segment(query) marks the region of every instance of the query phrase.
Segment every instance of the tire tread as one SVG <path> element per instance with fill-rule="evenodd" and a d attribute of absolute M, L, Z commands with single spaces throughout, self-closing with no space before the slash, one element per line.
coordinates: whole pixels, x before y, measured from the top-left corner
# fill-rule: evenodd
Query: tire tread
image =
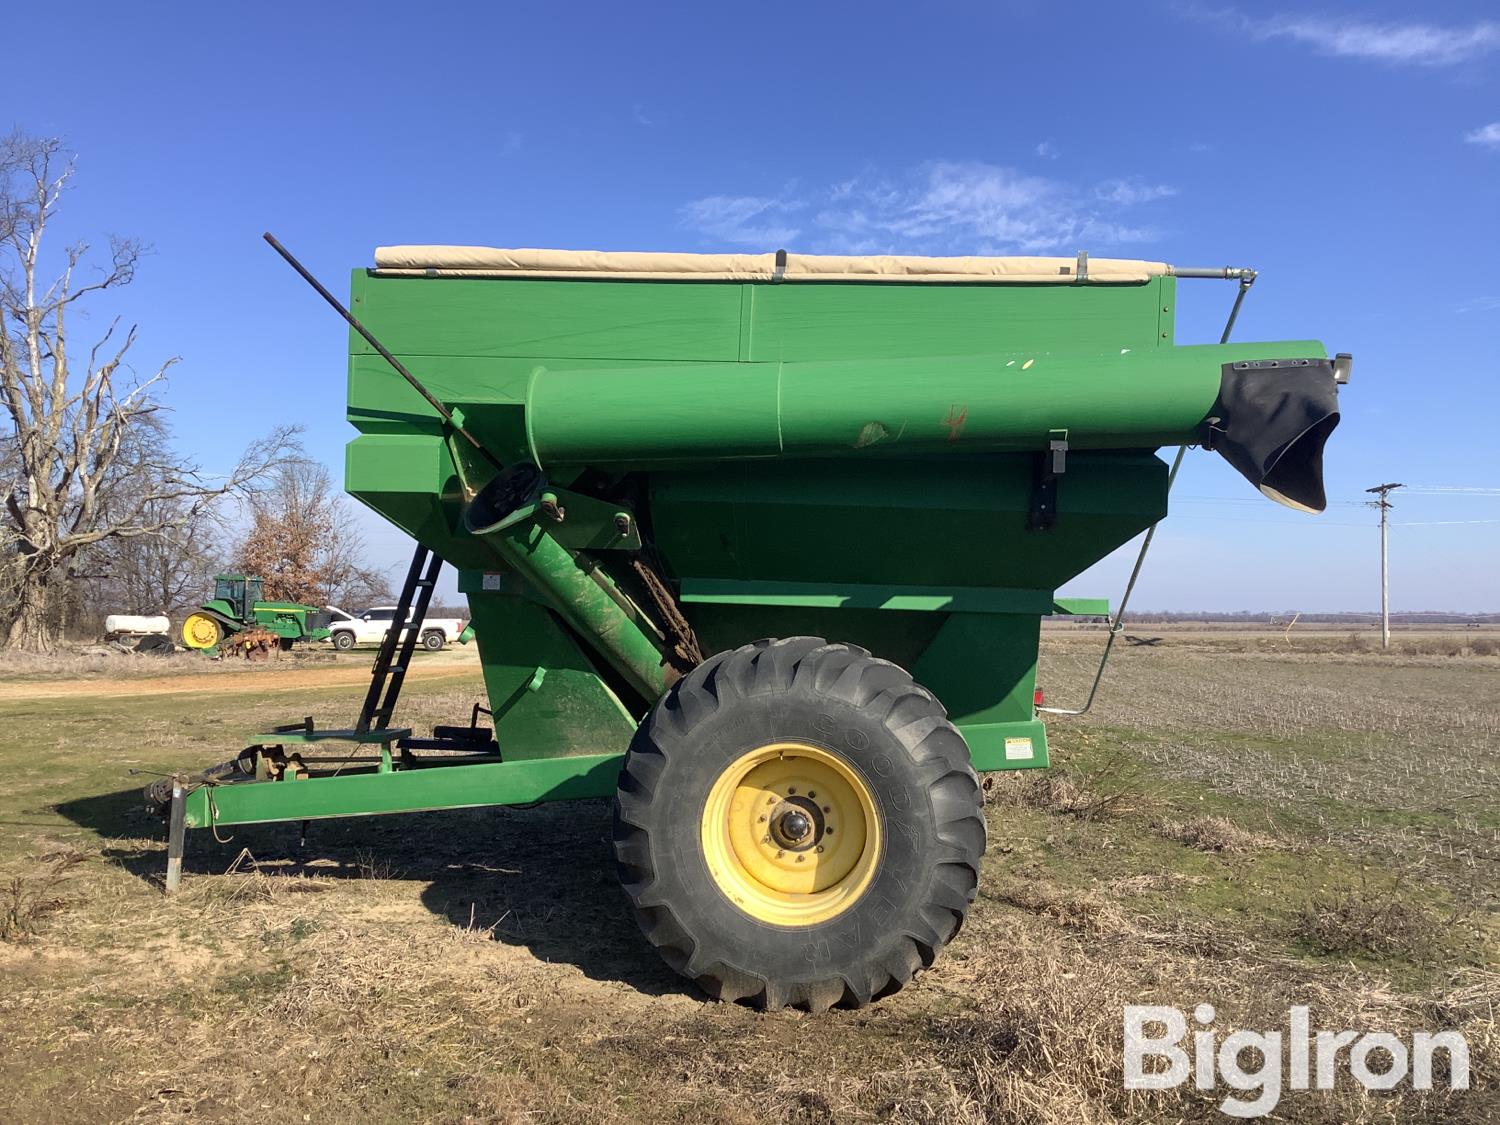
<path fill-rule="evenodd" d="M 645 937 L 674 969 L 692 978 L 709 995 L 773 1010 L 788 1005 L 819 1012 L 833 1005 L 857 1007 L 894 992 L 935 961 L 942 948 L 956 936 L 977 893 L 979 860 L 986 840 L 981 791 L 964 740 L 948 719 L 942 704 L 903 669 L 854 645 L 828 642 L 815 636 L 760 640 L 711 657 L 677 682 L 641 725 L 623 764 L 615 806 L 614 833 L 619 875 Z M 937 820 L 936 832 L 948 855 L 938 860 L 929 900 L 921 905 L 898 942 L 873 950 L 857 965 L 824 977 L 773 980 L 731 965 L 722 954 L 707 950 L 657 894 L 648 825 L 670 745 L 683 739 L 699 723 L 731 702 L 803 686 L 872 712 L 897 737 L 922 772 Z"/>

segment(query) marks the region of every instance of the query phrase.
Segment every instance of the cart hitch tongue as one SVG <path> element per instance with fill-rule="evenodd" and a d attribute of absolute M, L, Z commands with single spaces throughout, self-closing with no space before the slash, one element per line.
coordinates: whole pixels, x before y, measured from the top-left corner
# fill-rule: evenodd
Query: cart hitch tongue
<path fill-rule="evenodd" d="M 255 770 L 254 753 L 246 750 L 233 759 L 207 768 L 196 774 L 184 776 L 181 780 L 184 785 L 195 788 L 200 785 L 224 782 L 246 777 L 253 777 Z M 178 775 L 169 775 L 157 779 L 145 787 L 144 793 L 147 812 L 166 817 L 170 810 L 174 785 L 179 779 Z"/>

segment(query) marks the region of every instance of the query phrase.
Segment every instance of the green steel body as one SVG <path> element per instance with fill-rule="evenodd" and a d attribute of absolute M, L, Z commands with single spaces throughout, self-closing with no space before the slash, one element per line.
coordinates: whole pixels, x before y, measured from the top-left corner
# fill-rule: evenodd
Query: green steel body
<path fill-rule="evenodd" d="M 1107 613 L 1099 600 L 1057 600 L 1057 588 L 1167 514 L 1167 472 L 1157 448 L 1195 442 L 1229 362 L 1325 355 L 1316 341 L 1175 348 L 1176 279 L 1109 285 L 700 282 L 393 276 L 356 270 L 351 310 L 503 465 L 538 464 L 555 501 L 574 513 L 559 525 L 534 516 L 503 526 L 476 526 L 464 517 L 494 469 L 456 440 L 433 408 L 355 333 L 350 336 L 347 490 L 459 570 L 459 589 L 468 598 L 498 745 L 497 761 L 417 769 L 383 743 L 379 757 L 335 776 L 206 787 L 188 795 L 189 827 L 609 795 L 635 726 L 664 688 L 660 638 L 615 586 L 645 533 L 705 654 L 770 636 L 816 635 L 860 645 L 905 667 L 943 702 L 981 771 L 1046 766 L 1046 732 L 1034 705 L 1040 620 L 1049 613 Z M 1067 445 L 1048 520 L 1037 526 L 1039 464 L 1059 442 Z"/>

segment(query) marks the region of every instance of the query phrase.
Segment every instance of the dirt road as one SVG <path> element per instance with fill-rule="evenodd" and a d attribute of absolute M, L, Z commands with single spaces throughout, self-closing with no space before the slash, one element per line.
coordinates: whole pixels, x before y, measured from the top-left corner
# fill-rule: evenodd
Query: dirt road
<path fill-rule="evenodd" d="M 88 678 L 0 682 L 0 701 L 76 697 L 132 697 L 142 695 L 214 694 L 291 691 L 368 684 L 371 674 L 370 665 L 360 663 L 289 668 L 275 667 L 143 678 Z M 475 676 L 480 672 L 477 660 L 447 661 L 440 656 L 414 664 L 407 673 L 408 680 L 428 680 L 451 677 Z"/>

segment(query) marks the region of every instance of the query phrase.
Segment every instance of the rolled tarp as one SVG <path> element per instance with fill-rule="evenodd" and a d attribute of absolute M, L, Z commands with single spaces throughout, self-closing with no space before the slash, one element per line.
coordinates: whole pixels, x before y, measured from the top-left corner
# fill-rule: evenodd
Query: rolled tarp
<path fill-rule="evenodd" d="M 536 278 L 597 278 L 615 280 L 782 282 L 875 282 L 977 284 L 1138 284 L 1172 272 L 1169 264 L 1142 260 L 1087 258 L 1081 271 L 1078 257 L 848 255 L 639 252 L 435 245 L 379 246 L 375 253 L 376 273 L 391 276 L 452 276 Z"/>

